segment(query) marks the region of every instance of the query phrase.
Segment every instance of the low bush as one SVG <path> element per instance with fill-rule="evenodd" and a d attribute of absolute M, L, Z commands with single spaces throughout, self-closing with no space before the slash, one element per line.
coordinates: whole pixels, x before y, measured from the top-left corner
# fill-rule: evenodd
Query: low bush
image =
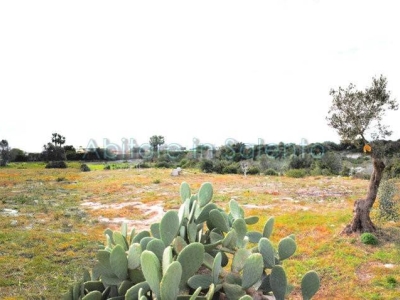
<path fill-rule="evenodd" d="M 213 162 L 212 160 L 212 172 L 219 174 L 223 174 L 223 168 L 224 168 L 226 164 L 225 161 L 218 160 L 214 160 Z"/>
<path fill-rule="evenodd" d="M 388 283 L 389 288 L 394 288 L 396 287 L 398 283 L 396 279 L 397 278 L 395 278 L 392 276 L 388 276 L 386 279 L 387 285 Z"/>
<path fill-rule="evenodd" d="M 398 195 L 398 190 L 394 181 L 392 180 L 383 180 L 380 184 L 378 192 L 379 201 L 378 212 L 378 218 L 382 220 L 395 221 L 399 220 L 399 210 L 398 199 L 394 198 Z"/>
<path fill-rule="evenodd" d="M 172 168 L 173 166 L 173 164 L 169 162 L 165 161 L 160 161 L 156 163 L 155 166 L 157 168 Z"/>
<path fill-rule="evenodd" d="M 238 163 L 236 162 L 228 162 L 222 169 L 222 174 L 236 174 L 241 173 L 241 169 Z"/>
<path fill-rule="evenodd" d="M 247 170 L 247 174 L 252 175 L 256 175 L 260 174 L 260 169 L 258 167 L 252 166 Z"/>
<path fill-rule="evenodd" d="M 207 173 L 228 174 L 236 174 L 241 173 L 241 169 L 239 163 L 233 161 L 221 160 L 211 160 L 205 159 L 200 162 L 200 168 L 203 172 Z"/>
<path fill-rule="evenodd" d="M 302 178 L 306 176 L 307 176 L 307 171 L 304 169 L 290 169 L 285 172 L 285 176 L 293 178 Z"/>
<path fill-rule="evenodd" d="M 331 174 L 337 175 L 342 171 L 343 165 L 342 159 L 340 155 L 334 152 L 327 152 L 322 156 L 320 160 L 317 161 L 317 163 L 322 170 L 328 170 L 330 175 Z"/>
<path fill-rule="evenodd" d="M 385 174 L 390 178 L 400 178 L 400 159 L 396 158 L 398 159 L 394 159 L 390 162 L 385 170 Z"/>
<path fill-rule="evenodd" d="M 46 164 L 45 168 L 67 168 L 67 164 L 63 161 L 51 161 Z"/>
<path fill-rule="evenodd" d="M 289 168 L 289 159 L 276 159 L 272 157 L 270 157 L 266 155 L 261 155 L 258 159 L 259 164 L 261 172 L 264 172 L 269 169 L 272 169 L 279 173 L 281 173 L 285 171 Z"/>
<path fill-rule="evenodd" d="M 309 175 L 314 176 L 330 176 L 333 174 L 327 169 L 322 169 L 318 166 L 317 166 L 308 172 L 311 174 Z"/>
<path fill-rule="evenodd" d="M 289 162 L 289 168 L 292 169 L 307 169 L 311 167 L 313 163 L 314 160 L 311 155 L 307 154 L 306 155 L 302 155 L 296 156 L 297 155 L 292 155 Z"/>
<path fill-rule="evenodd" d="M 214 169 L 213 161 L 207 159 L 200 161 L 200 168 L 202 172 L 207 173 L 212 173 Z"/>
<path fill-rule="evenodd" d="M 147 168 L 151 168 L 151 165 L 150 164 L 145 162 L 140 162 L 142 163 L 139 163 L 134 167 L 139 168 L 143 168 L 143 169 Z"/>
<path fill-rule="evenodd" d="M 278 172 L 277 172 L 273 169 L 267 169 L 264 173 L 264 175 L 271 176 L 279 176 Z"/>
<path fill-rule="evenodd" d="M 80 169 L 82 172 L 87 172 L 91 171 L 88 165 L 86 164 L 81 164 Z"/>
<path fill-rule="evenodd" d="M 186 158 L 182 159 L 179 163 L 179 167 L 184 168 L 195 168 L 197 166 L 198 162 L 198 161 L 194 159 L 189 159 Z"/>
<path fill-rule="evenodd" d="M 350 176 L 351 169 L 347 166 L 344 166 L 342 169 L 342 171 L 340 173 L 341 176 Z"/>
<path fill-rule="evenodd" d="M 371 234 L 373 233 L 369 233 L 365 232 L 367 233 L 363 233 L 360 238 L 361 238 L 361 242 L 364 244 L 371 245 L 376 245 L 378 244 L 378 240 L 375 235 Z"/>

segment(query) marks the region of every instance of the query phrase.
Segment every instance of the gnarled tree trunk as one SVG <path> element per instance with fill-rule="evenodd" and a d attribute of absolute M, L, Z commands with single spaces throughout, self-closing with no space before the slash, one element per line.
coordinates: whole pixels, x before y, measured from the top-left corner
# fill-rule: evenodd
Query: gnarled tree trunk
<path fill-rule="evenodd" d="M 346 226 L 342 233 L 348 234 L 358 232 L 362 233 L 365 232 L 373 232 L 377 229 L 370 218 L 370 211 L 375 201 L 377 196 L 378 190 L 385 166 L 384 162 L 379 158 L 373 157 L 373 172 L 371 175 L 368 192 L 366 199 L 355 200 L 353 212 L 354 213 L 352 222 Z"/>

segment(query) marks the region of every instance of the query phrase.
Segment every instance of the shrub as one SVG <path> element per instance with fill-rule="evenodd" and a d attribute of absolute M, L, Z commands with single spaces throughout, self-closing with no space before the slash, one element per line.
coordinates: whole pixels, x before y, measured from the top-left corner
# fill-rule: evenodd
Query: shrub
<path fill-rule="evenodd" d="M 349 176 L 351 171 L 351 169 L 349 168 L 350 167 L 344 166 L 340 174 L 342 176 Z"/>
<path fill-rule="evenodd" d="M 63 161 L 51 161 L 46 164 L 45 168 L 67 168 L 67 164 Z"/>
<path fill-rule="evenodd" d="M 205 159 L 200 162 L 200 167 L 203 172 L 208 173 L 212 173 L 214 172 L 220 174 L 235 174 L 240 173 L 240 168 L 239 163 L 225 160 L 211 160 Z"/>
<path fill-rule="evenodd" d="M 234 162 L 233 162 L 224 166 L 222 170 L 222 174 L 236 174 L 241 173 L 240 167 L 238 163 Z"/>
<path fill-rule="evenodd" d="M 271 158 L 270 160 L 267 155 L 264 154 L 264 155 L 259 156 L 258 159 L 261 170 L 264 171 L 270 168 L 271 168 L 270 162 Z"/>
<path fill-rule="evenodd" d="M 213 164 L 212 168 L 213 172 L 220 174 L 223 174 L 223 169 L 226 164 L 226 162 L 224 161 L 219 160 L 215 160 L 212 162 Z"/>
<path fill-rule="evenodd" d="M 297 247 L 293 234 L 280 240 L 276 250 L 270 240 L 275 218 L 269 218 L 265 224 L 262 232 L 248 231 L 248 225 L 256 224 L 259 218 L 254 216 L 245 217 L 245 212 L 235 200 L 230 201 L 228 214 L 211 201 L 213 193 L 212 184 L 203 182 L 197 194 L 192 194 L 188 183 L 182 183 L 180 190 L 182 204 L 178 212 L 173 210 L 167 211 L 160 221 L 151 225 L 149 230 L 137 232 L 133 229 L 128 236 L 127 224 L 123 223 L 120 231 L 105 230 L 106 246 L 97 253 L 97 262 L 91 273 L 85 272 L 82 281 L 72 286 L 63 299 L 189 299 L 233 299 L 237 300 L 262 299 L 263 295 L 274 295 L 274 299 L 284 299 L 289 287 L 283 262 L 295 253 Z M 301 291 L 304 299 L 310 299 L 319 289 L 320 281 L 316 272 L 310 271 L 303 276 L 301 283 Z"/>
<path fill-rule="evenodd" d="M 207 173 L 212 173 L 213 171 L 213 162 L 211 160 L 205 159 L 200 162 L 200 168 L 202 172 Z"/>
<path fill-rule="evenodd" d="M 291 169 L 287 171 L 286 171 L 285 175 L 288 177 L 295 178 L 302 178 L 306 176 L 307 174 L 306 170 L 302 169 Z"/>
<path fill-rule="evenodd" d="M 313 162 L 313 159 L 311 155 L 307 154 L 305 155 L 299 155 L 301 156 L 292 155 L 289 162 L 289 168 L 292 169 L 305 169 L 310 168 Z"/>
<path fill-rule="evenodd" d="M 260 169 L 257 167 L 253 166 L 251 167 L 247 170 L 247 174 L 251 175 L 255 175 L 260 174 Z"/>
<path fill-rule="evenodd" d="M 150 168 L 151 167 L 150 164 L 149 164 L 145 162 L 141 162 L 135 165 L 137 166 L 134 167 L 139 168 L 144 168 L 142 169 L 146 168 Z"/>
<path fill-rule="evenodd" d="M 397 159 L 393 159 L 385 170 L 385 175 L 386 173 L 389 178 L 400 178 L 400 161 L 397 157 Z"/>
<path fill-rule="evenodd" d="M 81 164 L 80 169 L 82 172 L 86 172 L 91 171 L 88 165 L 86 164 Z"/>
<path fill-rule="evenodd" d="M 400 178 L 400 162 L 398 162 L 398 163 L 394 165 L 391 169 L 391 174 L 392 178 Z"/>
<path fill-rule="evenodd" d="M 198 163 L 197 160 L 184 158 L 185 159 L 182 159 L 179 163 L 179 167 L 184 168 L 192 168 L 196 167 L 197 163 Z"/>
<path fill-rule="evenodd" d="M 172 166 L 173 165 L 169 162 L 165 161 L 160 161 L 156 163 L 155 166 L 157 168 L 171 168 Z"/>
<path fill-rule="evenodd" d="M 380 184 L 378 192 L 379 201 L 378 212 L 378 218 L 382 220 L 388 220 L 397 221 L 399 218 L 398 205 L 395 197 L 398 193 L 398 191 L 395 182 L 392 180 L 383 180 Z"/>
<path fill-rule="evenodd" d="M 273 169 L 267 169 L 264 173 L 265 175 L 270 176 L 278 176 L 279 174 Z"/>
<path fill-rule="evenodd" d="M 366 232 L 361 235 L 361 242 L 368 245 L 377 245 L 378 243 L 378 241 L 376 237 L 371 233 Z"/>
<path fill-rule="evenodd" d="M 317 166 L 316 166 L 312 169 L 310 171 L 310 175 L 313 176 L 318 176 L 322 175 L 322 170 L 319 166 L 318 164 Z"/>
<path fill-rule="evenodd" d="M 343 165 L 341 155 L 333 152 L 326 152 L 321 158 L 318 162 L 319 165 L 322 170 L 326 169 L 327 170 L 331 173 L 337 175 L 340 173 L 343 167 Z"/>
<path fill-rule="evenodd" d="M 330 176 L 333 174 L 327 169 L 322 169 L 318 166 L 317 166 L 309 172 L 311 176 Z"/>
<path fill-rule="evenodd" d="M 395 288 L 398 282 L 397 282 L 396 278 L 392 277 L 394 276 L 390 276 L 386 278 L 386 281 L 390 289 L 391 288 Z"/>
<path fill-rule="evenodd" d="M 266 155 L 261 155 L 258 159 L 261 171 L 265 171 L 269 169 L 273 169 L 279 173 L 283 172 L 287 170 L 289 166 L 289 160 L 287 159 L 276 159 L 272 157 L 270 157 Z"/>

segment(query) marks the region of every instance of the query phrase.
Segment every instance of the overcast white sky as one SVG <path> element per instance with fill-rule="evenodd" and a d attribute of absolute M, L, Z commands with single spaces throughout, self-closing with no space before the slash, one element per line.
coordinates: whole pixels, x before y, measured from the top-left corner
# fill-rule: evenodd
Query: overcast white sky
<path fill-rule="evenodd" d="M 50 141 L 53 131 L 66 136 L 66 144 L 86 147 L 91 138 L 103 147 L 103 138 L 120 145 L 122 138 L 135 139 L 138 145 L 148 142 L 150 135 L 164 135 L 167 143 L 177 143 L 190 147 L 194 138 L 203 143 L 224 144 L 226 139 L 232 138 L 242 142 L 257 144 L 260 138 L 266 143 L 291 142 L 299 143 L 303 138 L 311 142 L 340 141 L 334 130 L 328 127 L 325 119 L 332 100 L 329 94 L 331 88 L 346 87 L 351 81 L 361 90 L 371 83 L 372 77 L 382 74 L 387 77 L 393 97 L 400 100 L 400 22 L 398 1 L 339 1 L 303 1 L 299 0 L 253 1 L 52 1 L 0 1 L 0 139 L 8 139 L 11 147 L 37 152 L 42 151 L 42 145 Z M 389 114 L 386 122 L 395 133 L 390 139 L 400 139 L 400 111 Z"/>

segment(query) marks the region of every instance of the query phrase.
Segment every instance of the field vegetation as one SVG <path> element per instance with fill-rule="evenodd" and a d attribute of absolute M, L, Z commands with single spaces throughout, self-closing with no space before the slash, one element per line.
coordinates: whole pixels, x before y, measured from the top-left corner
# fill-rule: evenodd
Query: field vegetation
<path fill-rule="evenodd" d="M 203 173 L 196 169 L 184 169 L 180 176 L 170 176 L 170 169 L 136 168 L 112 168 L 104 170 L 104 164 L 86 163 L 91 172 L 81 172 L 79 163 L 68 163 L 68 169 L 44 169 L 45 163 L 14 163 L 0 169 L 0 267 L 2 271 L 0 278 L 0 294 L 3 299 L 57 299 L 81 276 L 85 268 L 90 269 L 95 263 L 96 250 L 103 246 L 105 228 L 118 229 L 122 222 L 127 222 L 129 228 L 145 229 L 152 223 L 161 219 L 165 209 L 174 209 L 180 206 L 179 187 L 182 181 L 187 181 L 195 192 L 203 182 L 212 182 L 214 189 L 214 201 L 223 207 L 227 207 L 229 200 L 234 199 L 244 207 L 247 215 L 260 215 L 260 222 L 254 226 L 254 230 L 262 231 L 261 227 L 270 216 L 275 216 L 274 243 L 291 233 L 295 234 L 298 248 L 294 256 L 285 263 L 289 282 L 297 284 L 306 271 L 313 269 L 320 275 L 321 288 L 313 299 L 397 299 L 400 292 L 400 222 L 378 218 L 378 201 L 375 205 L 371 215 L 378 226 L 376 245 L 364 244 L 359 235 L 340 235 L 342 230 L 352 217 L 351 212 L 354 200 L 365 196 L 368 180 L 344 176 L 310 176 L 298 178 L 283 176 Z M 295 290 L 288 299 L 299 299 L 299 292 Z M 399 179 L 393 179 L 393 184 L 399 188 Z M 393 200 L 400 201 L 398 193 Z"/>

